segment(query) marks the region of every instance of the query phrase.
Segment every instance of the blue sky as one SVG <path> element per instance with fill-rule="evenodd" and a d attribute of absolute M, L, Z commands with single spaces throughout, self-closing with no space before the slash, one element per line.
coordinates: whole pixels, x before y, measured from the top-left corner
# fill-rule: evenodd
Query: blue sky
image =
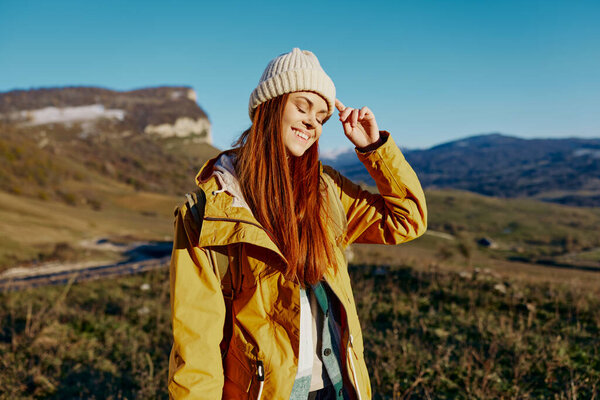
<path fill-rule="evenodd" d="M 23 88 L 75 85 L 100 86 L 120 90 L 161 85 L 188 85 L 196 90 L 199 102 L 211 119 L 215 144 L 224 149 L 249 125 L 247 101 L 269 59 L 297 47 L 313 51 L 336 84 L 338 97 L 348 106 L 369 106 L 376 115 L 380 128 L 390 130 L 401 147 L 422 148 L 470 135 L 497 132 L 524 137 L 600 137 L 600 1 L 466 1 L 327 2 L 323 1 L 282 2 L 122 1 L 54 1 L 0 0 L 0 91 Z M 336 118 L 326 124 L 320 144 L 324 150 L 350 147 Z"/>

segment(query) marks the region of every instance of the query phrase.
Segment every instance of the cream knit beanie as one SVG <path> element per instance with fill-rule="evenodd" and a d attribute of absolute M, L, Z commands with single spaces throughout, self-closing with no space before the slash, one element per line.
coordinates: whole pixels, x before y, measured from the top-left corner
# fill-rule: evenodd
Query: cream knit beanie
<path fill-rule="evenodd" d="M 249 108 L 249 113 L 251 120 L 257 106 L 266 101 L 286 93 L 301 91 L 308 91 L 315 92 L 323 97 L 328 105 L 328 117 L 332 115 L 335 105 L 336 91 L 333 82 L 321 67 L 316 56 L 310 51 L 294 48 L 291 52 L 283 54 L 270 61 L 261 78 L 258 85 L 250 95 Z"/>

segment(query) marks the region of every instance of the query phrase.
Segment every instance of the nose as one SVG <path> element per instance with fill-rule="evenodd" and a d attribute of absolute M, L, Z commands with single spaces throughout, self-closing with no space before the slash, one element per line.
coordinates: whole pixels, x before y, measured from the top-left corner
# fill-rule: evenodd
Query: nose
<path fill-rule="evenodd" d="M 311 115 L 308 115 L 304 118 L 303 123 L 307 129 L 312 129 L 316 127 L 317 123 L 316 124 L 316 119 L 315 117 Z"/>

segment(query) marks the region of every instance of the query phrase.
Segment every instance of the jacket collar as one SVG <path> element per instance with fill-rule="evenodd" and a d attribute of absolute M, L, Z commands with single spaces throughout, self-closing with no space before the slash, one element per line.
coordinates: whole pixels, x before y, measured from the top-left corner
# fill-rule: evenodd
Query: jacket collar
<path fill-rule="evenodd" d="M 267 249 L 275 253 L 285 262 L 285 258 L 273 241 L 268 233 L 255 218 L 244 200 L 231 161 L 234 153 L 228 151 L 221 154 L 205 163 L 196 177 L 197 185 L 206 193 L 206 201 L 204 219 L 198 245 L 202 247 L 209 246 L 223 246 L 231 244 L 244 242 Z"/>

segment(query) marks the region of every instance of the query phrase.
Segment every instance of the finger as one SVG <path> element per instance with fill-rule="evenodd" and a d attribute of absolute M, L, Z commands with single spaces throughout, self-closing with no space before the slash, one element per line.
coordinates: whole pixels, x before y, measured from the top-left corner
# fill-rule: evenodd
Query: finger
<path fill-rule="evenodd" d="M 340 114 L 340 120 L 343 122 L 347 121 L 346 120 L 353 111 L 354 109 L 350 107 L 346 107 Z"/>
<path fill-rule="evenodd" d="M 359 119 L 361 119 L 361 120 L 365 118 L 365 116 L 371 114 L 369 109 L 365 106 L 366 107 L 362 107 L 359 114 Z"/>
<path fill-rule="evenodd" d="M 359 110 L 358 109 L 354 109 L 352 112 L 351 121 L 352 126 L 355 127 L 357 126 L 358 118 L 359 114 Z"/>
<path fill-rule="evenodd" d="M 336 98 L 335 101 L 335 106 L 338 110 L 340 112 L 344 111 L 345 107 L 346 108 L 342 102 L 340 100 Z"/>
<path fill-rule="evenodd" d="M 354 128 L 352 126 L 350 121 L 345 121 L 347 122 L 343 122 L 343 126 L 344 132 L 347 136 L 349 136 L 351 132 L 352 132 Z"/>

